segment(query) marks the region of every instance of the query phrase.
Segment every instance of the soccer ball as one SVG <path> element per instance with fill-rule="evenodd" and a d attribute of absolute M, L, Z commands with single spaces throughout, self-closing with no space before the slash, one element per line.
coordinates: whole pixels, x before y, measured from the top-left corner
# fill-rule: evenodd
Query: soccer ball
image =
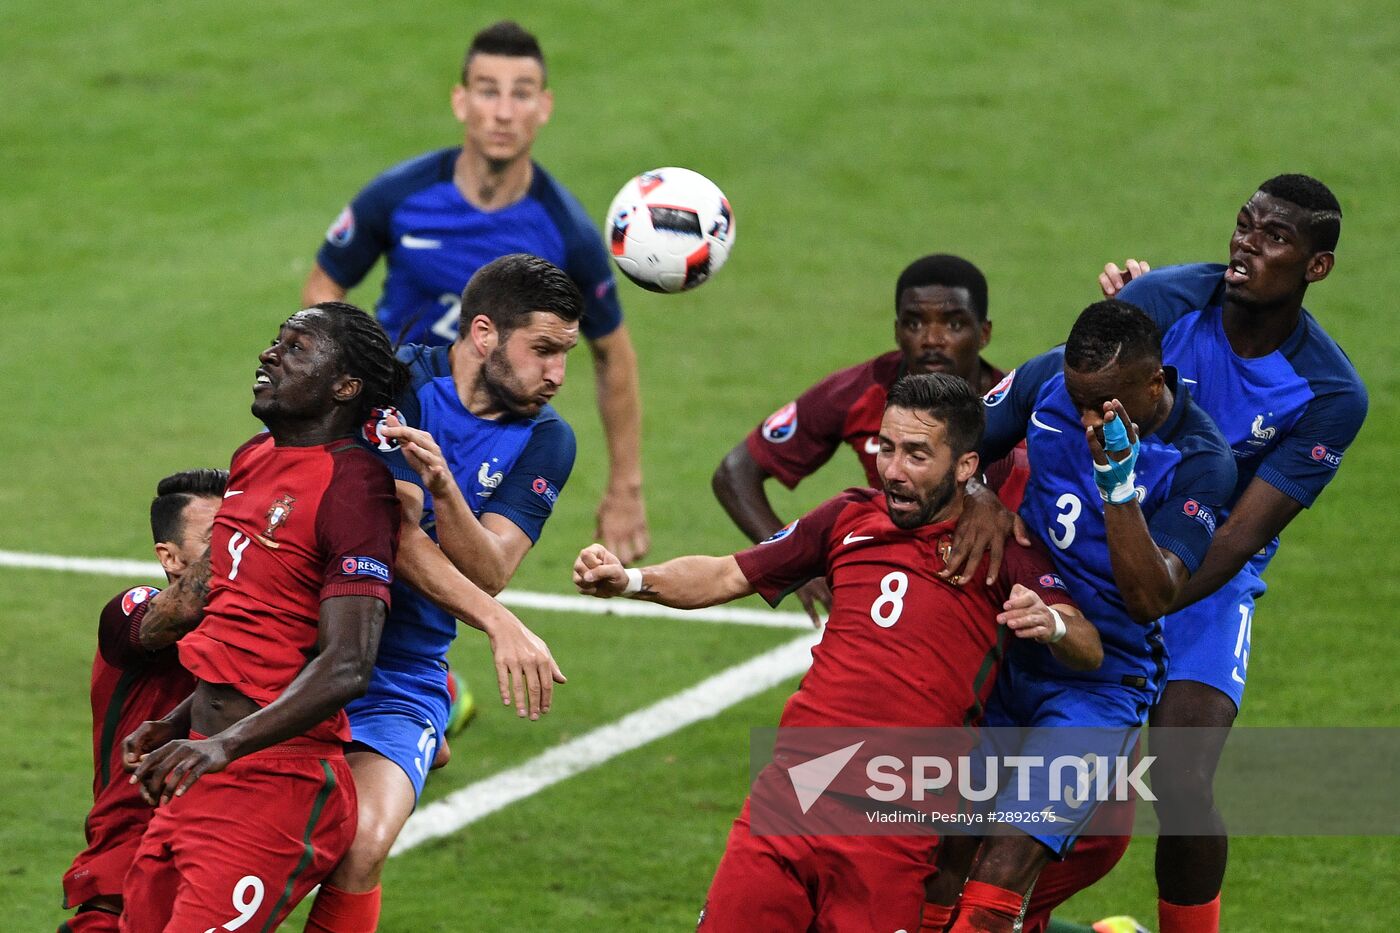
<path fill-rule="evenodd" d="M 735 225 L 729 203 L 717 186 L 700 174 L 683 168 L 668 167 L 645 172 L 629 181 L 613 200 L 607 215 L 607 235 L 612 255 L 622 273 L 636 284 L 651 291 L 671 293 L 695 288 L 717 272 L 725 262 L 734 243 Z"/>

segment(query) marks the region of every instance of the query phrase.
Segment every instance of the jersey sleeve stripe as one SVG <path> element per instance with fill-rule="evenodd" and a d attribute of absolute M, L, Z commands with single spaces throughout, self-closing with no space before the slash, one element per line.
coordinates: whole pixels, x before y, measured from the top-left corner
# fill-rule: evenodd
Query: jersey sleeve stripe
<path fill-rule="evenodd" d="M 117 738 L 116 733 L 126 701 L 132 687 L 140 675 L 136 669 L 128 669 L 123 671 L 112 693 L 105 712 L 100 742 L 100 754 L 99 763 L 102 787 L 106 787 L 110 782 L 110 759 Z"/>
<path fill-rule="evenodd" d="M 1261 465 L 1255 475 L 1259 478 L 1278 489 L 1279 491 L 1301 503 L 1305 507 L 1310 507 L 1316 499 L 1316 494 L 1286 476 L 1266 463 Z"/>
<path fill-rule="evenodd" d="M 1181 541 L 1169 535 L 1159 532 L 1152 532 L 1153 542 L 1174 554 L 1181 559 L 1189 573 L 1194 574 L 1199 568 L 1200 560 L 1194 550 Z"/>

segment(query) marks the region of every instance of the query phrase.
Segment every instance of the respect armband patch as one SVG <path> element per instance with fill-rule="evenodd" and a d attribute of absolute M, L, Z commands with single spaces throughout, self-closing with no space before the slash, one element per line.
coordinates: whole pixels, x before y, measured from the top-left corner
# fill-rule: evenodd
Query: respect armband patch
<path fill-rule="evenodd" d="M 368 557 L 351 557 L 347 556 L 341 560 L 341 572 L 347 576 L 364 576 L 371 577 L 385 583 L 389 583 L 391 579 L 390 569 L 386 564 L 376 559 Z"/>

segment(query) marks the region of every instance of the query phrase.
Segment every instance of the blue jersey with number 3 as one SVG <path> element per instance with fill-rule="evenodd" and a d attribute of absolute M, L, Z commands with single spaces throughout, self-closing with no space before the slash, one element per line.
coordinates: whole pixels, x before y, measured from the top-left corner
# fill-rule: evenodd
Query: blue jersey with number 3
<path fill-rule="evenodd" d="M 981 451 L 984 462 L 994 462 L 1024 438 L 1031 470 L 1020 513 L 1032 532 L 1044 540 L 1071 595 L 1101 634 L 1105 654 L 1102 666 L 1095 672 L 1075 672 L 1057 662 L 1046 646 L 1017 639 L 1011 662 L 1061 679 L 1106 681 L 1157 690 L 1163 679 L 1166 661 L 1159 619 L 1145 625 L 1130 617 L 1116 585 L 1107 542 L 1103 502 L 1095 482 L 1092 458 L 1078 412 L 1065 387 L 1062 348 L 1057 348 L 1018 367 L 984 398 L 988 425 Z M 1168 369 L 1166 375 L 1175 395 L 1171 413 L 1153 434 L 1142 438 L 1135 472 L 1140 505 L 1154 543 L 1177 556 L 1191 573 L 1197 569 L 1215 531 L 1218 513 L 1235 486 L 1235 466 L 1223 436 Z"/>
<path fill-rule="evenodd" d="M 580 330 L 589 340 L 606 336 L 622 322 L 614 278 L 599 234 L 575 198 L 536 163 L 526 197 L 496 211 L 483 211 L 465 200 L 452 175 L 461 148 L 434 151 L 391 168 L 368 184 L 333 222 L 317 255 L 317 263 L 336 283 L 349 290 L 361 281 L 381 255 L 386 256 L 387 273 L 375 313 L 394 343 L 437 345 L 453 342 L 458 332 L 461 293 L 473 274 L 483 265 L 506 254 L 527 253 L 547 259 L 567 272 L 579 288 L 586 304 Z"/>

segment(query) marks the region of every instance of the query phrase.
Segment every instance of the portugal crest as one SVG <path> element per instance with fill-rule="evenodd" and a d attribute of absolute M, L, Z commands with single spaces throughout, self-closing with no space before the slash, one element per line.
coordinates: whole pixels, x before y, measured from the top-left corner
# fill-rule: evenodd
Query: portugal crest
<path fill-rule="evenodd" d="M 275 535 L 278 529 L 286 522 L 293 510 L 295 499 L 289 494 L 283 494 L 273 502 L 266 513 L 267 525 L 260 537 L 263 543 L 276 549 L 279 545 L 275 540 Z"/>

